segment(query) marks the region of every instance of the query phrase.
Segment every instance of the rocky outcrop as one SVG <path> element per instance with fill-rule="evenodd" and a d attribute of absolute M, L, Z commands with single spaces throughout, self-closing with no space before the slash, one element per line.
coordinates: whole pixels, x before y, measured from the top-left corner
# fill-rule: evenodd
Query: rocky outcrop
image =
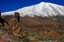
<path fill-rule="evenodd" d="M 16 12 L 15 12 L 13 17 L 11 18 L 9 19 L 11 20 L 8 20 L 9 25 L 5 25 L 5 26 L 9 33 L 10 33 L 16 36 L 15 33 L 18 34 L 19 34 L 21 30 L 20 25 L 20 14 Z"/>

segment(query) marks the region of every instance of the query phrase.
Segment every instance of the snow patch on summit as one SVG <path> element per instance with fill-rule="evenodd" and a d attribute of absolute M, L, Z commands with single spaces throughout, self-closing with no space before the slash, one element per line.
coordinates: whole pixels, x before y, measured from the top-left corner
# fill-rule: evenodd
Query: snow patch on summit
<path fill-rule="evenodd" d="M 1 14 L 8 14 L 6 15 L 14 14 L 14 12 L 19 12 L 22 17 L 26 16 L 27 15 L 32 17 L 37 16 L 46 17 L 53 16 L 62 15 L 63 17 L 64 13 L 64 6 L 59 5 L 51 3 L 45 2 L 41 2 L 41 3 L 34 5 L 22 8 L 19 9 L 14 11 L 9 12 L 5 12 Z"/>

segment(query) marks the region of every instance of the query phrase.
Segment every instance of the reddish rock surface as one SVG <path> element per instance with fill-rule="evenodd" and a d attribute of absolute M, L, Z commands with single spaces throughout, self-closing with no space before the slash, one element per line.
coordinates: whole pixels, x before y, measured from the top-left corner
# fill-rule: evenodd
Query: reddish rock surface
<path fill-rule="evenodd" d="M 7 41 L 0 39 L 0 42 L 7 42 Z"/>

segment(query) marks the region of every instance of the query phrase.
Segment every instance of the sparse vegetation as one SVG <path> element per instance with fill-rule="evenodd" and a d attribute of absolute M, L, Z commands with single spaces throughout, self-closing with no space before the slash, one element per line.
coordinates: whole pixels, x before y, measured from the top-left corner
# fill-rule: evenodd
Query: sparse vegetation
<path fill-rule="evenodd" d="M 23 41 L 23 42 L 30 42 L 30 40 L 33 40 L 33 39 L 38 41 L 45 41 L 45 42 L 64 42 L 64 36 L 63 35 L 64 35 L 64 21 L 63 22 L 59 20 L 63 20 L 64 18 L 62 19 L 54 21 L 54 20 L 48 18 L 42 18 L 42 17 L 30 17 L 28 16 L 28 17 L 22 17 L 20 18 L 20 28 L 21 28 L 21 30 L 17 29 L 17 31 L 15 30 L 16 34 L 15 35 L 20 35 L 20 36 L 23 36 L 21 37 L 22 38 L 21 41 Z M 18 42 L 19 38 L 17 36 L 15 36 L 13 34 L 11 35 L 8 32 L 5 32 L 6 31 L 6 29 L 9 31 L 10 31 L 9 25 L 7 25 L 7 27 L 5 28 L 5 27 L 0 26 L 0 33 L 1 33 L 1 30 L 4 32 L 2 34 L 0 34 L 0 38 L 2 38 L 3 39 L 4 38 L 5 39 L 6 38 L 6 41 L 8 39 L 10 40 L 10 42 Z M 10 18 L 12 19 L 12 16 L 10 16 L 10 18 L 9 18 L 9 15 L 7 19 L 7 16 L 5 16 L 5 20 L 7 20 L 9 22 Z M 28 33 L 28 37 L 25 32 L 27 32 Z M 60 25 L 61 27 L 60 29 L 58 25 Z M 10 23 L 14 21 L 11 21 Z M 16 32 L 19 31 L 19 33 Z M 4 36 L 4 34 L 7 34 Z M 16 24 L 14 24 L 15 26 Z M 22 34 L 20 35 L 20 33 Z M 29 40 L 28 38 L 30 38 Z M 9 28 L 9 30 L 8 29 Z M 8 35 L 6 36 L 6 35 Z M 11 32 L 12 33 L 12 32 Z M 2 36 L 3 35 L 3 36 Z M 25 36 L 24 35 L 25 35 Z M 2 37 L 3 37 L 3 38 Z M 4 37 L 5 37 L 5 38 Z M 13 39 L 13 40 L 12 40 Z"/>

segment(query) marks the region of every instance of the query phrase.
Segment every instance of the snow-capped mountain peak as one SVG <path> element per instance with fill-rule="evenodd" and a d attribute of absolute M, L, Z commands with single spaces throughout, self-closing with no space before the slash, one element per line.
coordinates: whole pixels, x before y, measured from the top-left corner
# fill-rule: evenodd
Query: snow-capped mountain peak
<path fill-rule="evenodd" d="M 7 14 L 6 15 L 14 14 L 14 12 L 19 12 L 21 16 L 26 16 L 27 15 L 32 17 L 37 16 L 45 17 L 52 16 L 62 15 L 63 17 L 64 13 L 64 6 L 59 5 L 51 3 L 45 2 L 41 2 L 41 3 L 30 6 L 29 6 L 22 8 L 19 9 L 14 11 L 9 12 L 5 12 L 1 14 L 3 15 Z"/>

